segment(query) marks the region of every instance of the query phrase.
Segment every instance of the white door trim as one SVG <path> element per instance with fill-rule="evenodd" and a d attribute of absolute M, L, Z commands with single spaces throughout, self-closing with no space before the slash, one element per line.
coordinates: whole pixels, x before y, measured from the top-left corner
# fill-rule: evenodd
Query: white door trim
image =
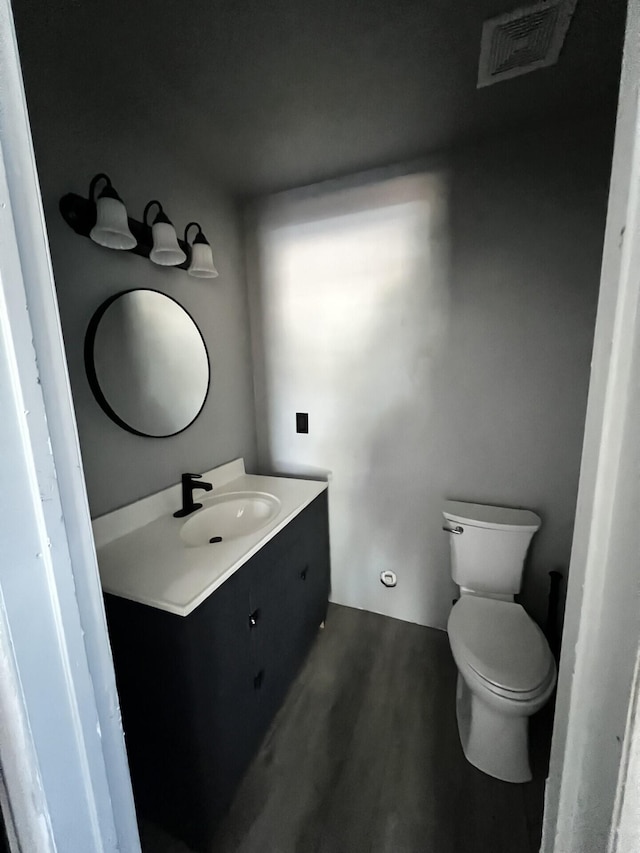
<path fill-rule="evenodd" d="M 611 833 L 609 853 L 623 853 L 640 850 L 640 651 L 637 657 L 632 694 L 633 698 L 630 704 L 627 730 L 624 743 Z"/>
<path fill-rule="evenodd" d="M 640 645 L 640 120 L 639 97 L 640 73 L 640 2 L 632 0 L 629 4 L 602 269 L 601 283 L 565 619 L 550 770 L 546 796 L 543 844 L 544 853 L 631 853 L 630 833 L 621 831 L 630 801 L 624 794 L 639 787 L 640 779 L 629 778 L 639 771 L 630 759 L 638 734 L 636 662 Z"/>
<path fill-rule="evenodd" d="M 140 847 L 89 514 L 43 214 L 9 0 L 0 0 L 0 343 L 0 543 L 0 668 L 6 679 L 0 692 L 0 748 L 15 844 L 23 851 L 98 851 L 139 853 Z"/>

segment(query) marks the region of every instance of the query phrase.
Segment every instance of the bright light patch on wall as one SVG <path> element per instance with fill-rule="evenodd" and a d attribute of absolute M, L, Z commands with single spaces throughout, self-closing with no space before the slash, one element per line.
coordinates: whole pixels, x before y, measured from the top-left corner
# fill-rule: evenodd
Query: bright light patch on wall
<path fill-rule="evenodd" d="M 422 531 L 429 511 L 424 502 L 424 483 L 434 467 L 427 435 L 430 420 L 436 413 L 433 402 L 449 317 L 449 268 L 448 181 L 444 174 L 420 174 L 306 197 L 298 192 L 273 199 L 261 218 L 259 230 L 260 318 L 264 351 L 255 359 L 260 365 L 257 388 L 264 407 L 258 414 L 263 423 L 261 455 L 277 470 L 294 473 L 324 469 L 332 472 L 330 504 L 333 600 L 418 621 L 426 597 L 433 609 L 432 624 L 439 624 L 444 604 L 450 605 L 449 577 L 442 575 L 442 592 L 436 591 L 442 573 L 424 571 L 433 555 L 427 553 Z M 295 433 L 295 412 L 309 412 L 309 434 Z M 381 571 L 397 571 L 399 584 L 391 592 L 380 583 Z M 400 512 L 397 499 L 399 482 L 406 496 Z"/>
<path fill-rule="evenodd" d="M 379 210 L 342 215 L 322 222 L 284 228 L 274 233 L 271 259 L 275 269 L 286 270 L 281 283 L 281 320 L 304 349 L 316 348 L 319 354 L 327 351 L 329 344 L 333 350 L 330 361 L 336 363 L 336 347 L 344 357 L 359 356 L 364 341 L 373 335 L 384 314 L 384 304 L 392 299 L 391 293 L 402 285 L 402 278 L 418 260 L 416 240 L 412 232 L 417 222 L 427 225 L 428 206 L 416 201 Z"/>

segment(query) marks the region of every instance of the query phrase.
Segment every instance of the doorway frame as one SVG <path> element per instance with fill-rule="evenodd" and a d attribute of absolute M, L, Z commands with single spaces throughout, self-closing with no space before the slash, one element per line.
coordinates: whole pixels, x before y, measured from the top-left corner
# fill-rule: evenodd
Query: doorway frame
<path fill-rule="evenodd" d="M 12 851 L 140 853 L 140 845 L 78 439 L 42 205 L 10 1 L 0 0 L 0 341 L 0 542 L 0 763 L 2 767 L 2 806 Z"/>
<path fill-rule="evenodd" d="M 2 528 L 14 556 L 12 574 L 0 565 L 0 751 L 6 793 L 3 804 L 14 851 L 140 851 L 139 841 L 62 336 L 10 3 L 0 0 L 0 319 L 0 371 L 11 380 L 0 386 L 3 415 L 0 508 L 21 523 Z M 640 804 L 640 643 L 637 532 L 640 527 L 640 442 L 632 441 L 640 423 L 640 277 L 640 187 L 640 1 L 629 3 L 594 349 L 569 584 L 564 639 L 544 824 L 543 853 L 629 853 L 640 846 L 635 818 Z M 21 633 L 22 620 L 40 614 L 41 641 L 46 636 L 46 654 L 36 655 Z M 54 738 L 70 746 L 63 764 L 51 746 Z M 56 709 L 55 721 L 42 712 L 43 702 Z M 40 696 L 34 686 L 46 682 L 47 692 Z"/>
<path fill-rule="evenodd" d="M 546 789 L 542 853 L 630 853 L 640 847 L 640 760 L 639 668 L 640 652 L 640 302 L 640 1 L 629 0 L 621 73 L 615 137 L 585 429 L 569 576 L 549 775 Z"/>

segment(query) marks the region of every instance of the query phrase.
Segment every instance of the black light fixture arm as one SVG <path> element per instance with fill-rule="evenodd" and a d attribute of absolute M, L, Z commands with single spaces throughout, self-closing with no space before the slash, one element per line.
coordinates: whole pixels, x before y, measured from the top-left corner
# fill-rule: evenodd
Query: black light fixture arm
<path fill-rule="evenodd" d="M 184 242 L 189 244 L 188 235 L 188 230 L 194 226 L 198 228 L 198 232 L 194 238 L 191 245 L 200 244 L 204 244 L 209 245 L 209 243 L 205 236 L 199 223 L 194 221 L 195 222 L 191 222 L 186 226 L 184 236 Z"/>
<path fill-rule="evenodd" d="M 188 235 L 189 229 L 194 226 L 198 229 L 198 233 L 195 237 L 194 242 L 201 233 L 202 235 L 202 228 L 198 222 L 193 221 L 187 224 L 185 228 L 184 235 L 184 242 L 189 244 Z"/>
<path fill-rule="evenodd" d="M 145 207 L 143 214 L 143 223 L 148 226 L 149 225 L 148 216 L 150 209 L 157 204 L 158 211 L 154 220 L 153 219 L 153 224 L 162 222 L 171 224 L 165 213 L 161 203 L 157 200 L 150 200 Z"/>
<path fill-rule="evenodd" d="M 91 181 L 89 189 L 89 197 L 91 201 L 95 202 L 96 198 L 95 193 L 97 185 L 101 180 L 106 180 L 106 187 L 103 189 L 102 194 L 107 194 L 106 191 L 109 190 L 113 191 L 113 194 L 117 197 L 110 179 L 105 173 L 98 173 Z"/>

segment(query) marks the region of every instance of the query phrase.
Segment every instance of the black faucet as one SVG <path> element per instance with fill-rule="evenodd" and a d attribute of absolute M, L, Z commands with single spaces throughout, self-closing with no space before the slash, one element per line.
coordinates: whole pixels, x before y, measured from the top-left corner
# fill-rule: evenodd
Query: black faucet
<path fill-rule="evenodd" d="M 183 517 L 202 507 L 202 503 L 195 503 L 193 500 L 193 490 L 200 489 L 207 491 L 211 491 L 213 487 L 211 483 L 203 481 L 197 482 L 202 476 L 201 474 L 184 473 L 181 478 L 182 492 L 182 508 L 174 513 L 174 517 Z"/>

